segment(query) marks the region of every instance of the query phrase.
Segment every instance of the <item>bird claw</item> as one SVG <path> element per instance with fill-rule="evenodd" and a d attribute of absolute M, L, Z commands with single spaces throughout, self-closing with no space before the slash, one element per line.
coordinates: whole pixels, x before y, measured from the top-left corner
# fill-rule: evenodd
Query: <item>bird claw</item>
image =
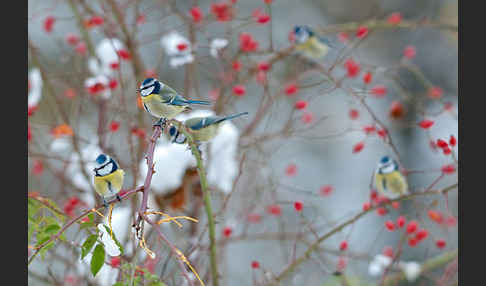
<path fill-rule="evenodd" d="M 109 206 L 105 199 L 103 197 L 103 204 L 105 208 L 108 208 Z"/>
<path fill-rule="evenodd" d="M 153 124 L 153 127 L 159 126 L 162 129 L 164 129 L 166 124 L 166 119 L 164 118 L 160 118 L 157 122 Z"/>
<path fill-rule="evenodd" d="M 120 194 L 116 194 L 116 197 L 119 202 L 123 201 L 122 200 L 120 196 L 118 195 Z"/>

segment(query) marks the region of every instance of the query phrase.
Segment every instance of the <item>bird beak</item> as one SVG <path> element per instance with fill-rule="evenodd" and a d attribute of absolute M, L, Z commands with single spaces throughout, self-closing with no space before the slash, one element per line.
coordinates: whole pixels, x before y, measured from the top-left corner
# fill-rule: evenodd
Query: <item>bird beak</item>
<path fill-rule="evenodd" d="M 136 89 L 136 92 L 140 92 L 142 90 L 140 89 Z"/>

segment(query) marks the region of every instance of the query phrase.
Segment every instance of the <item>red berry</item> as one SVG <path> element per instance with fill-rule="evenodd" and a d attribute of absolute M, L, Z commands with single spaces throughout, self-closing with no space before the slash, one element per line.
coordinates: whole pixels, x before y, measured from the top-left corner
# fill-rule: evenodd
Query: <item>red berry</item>
<path fill-rule="evenodd" d="M 267 79 L 266 72 L 262 71 L 258 71 L 256 76 L 256 80 L 259 84 L 264 85 L 267 81 Z"/>
<path fill-rule="evenodd" d="M 379 196 L 376 190 L 372 190 L 370 193 L 370 198 L 373 202 L 377 202 Z"/>
<path fill-rule="evenodd" d="M 298 88 L 296 84 L 294 83 L 290 83 L 292 84 L 288 84 L 285 88 L 285 92 L 287 95 L 291 95 L 295 94 L 298 90 Z"/>
<path fill-rule="evenodd" d="M 223 236 L 227 238 L 232 234 L 232 230 L 231 227 L 226 226 L 225 228 L 224 226 L 223 232 Z"/>
<path fill-rule="evenodd" d="M 355 109 L 351 109 L 349 112 L 349 117 L 353 120 L 357 119 L 359 116 L 359 111 Z"/>
<path fill-rule="evenodd" d="M 368 211 L 371 207 L 371 203 L 369 202 L 365 202 L 363 205 L 363 211 Z"/>
<path fill-rule="evenodd" d="M 410 233 L 414 233 L 417 230 L 418 226 L 418 225 L 417 221 L 413 220 L 409 222 L 406 229 L 407 233 L 412 234 Z"/>
<path fill-rule="evenodd" d="M 446 241 L 443 239 L 439 239 L 436 241 L 436 245 L 439 249 L 443 249 L 446 245 Z"/>
<path fill-rule="evenodd" d="M 120 263 L 121 259 L 118 257 L 112 257 L 110 263 L 111 267 L 116 268 L 120 265 Z"/>
<path fill-rule="evenodd" d="M 113 90 L 114 88 L 115 90 L 118 85 L 118 81 L 115 79 L 111 79 L 109 82 L 109 88 Z"/>
<path fill-rule="evenodd" d="M 416 50 L 414 46 L 408 45 L 410 46 L 405 47 L 404 51 L 403 52 L 404 57 L 408 58 L 409 59 L 413 59 L 416 55 Z"/>
<path fill-rule="evenodd" d="M 391 205 L 394 209 L 399 209 L 400 207 L 400 203 L 396 201 L 394 202 L 392 202 Z"/>
<path fill-rule="evenodd" d="M 306 111 L 302 116 L 301 120 L 306 124 L 308 124 L 312 122 L 314 118 L 313 113 L 311 112 Z"/>
<path fill-rule="evenodd" d="M 431 87 L 428 92 L 428 96 L 432 99 L 438 99 L 442 97 L 443 92 L 441 88 L 437 87 Z"/>
<path fill-rule="evenodd" d="M 379 129 L 381 130 L 377 130 L 377 135 L 382 138 L 386 138 L 385 137 L 387 134 L 387 130 L 383 129 Z"/>
<path fill-rule="evenodd" d="M 395 223 L 394 225 L 393 221 L 389 220 L 388 219 L 385 223 L 386 228 L 390 231 L 394 231 L 395 229 Z"/>
<path fill-rule="evenodd" d="M 235 85 L 233 88 L 233 93 L 238 96 L 242 96 L 245 95 L 246 91 L 246 90 L 245 86 L 241 85 Z"/>
<path fill-rule="evenodd" d="M 203 17 L 202 11 L 199 7 L 195 6 L 191 8 L 190 13 L 194 22 L 197 23 L 201 21 Z"/>
<path fill-rule="evenodd" d="M 100 16 L 95 16 L 91 17 L 88 21 L 88 27 L 92 27 L 96 26 L 101 25 L 104 23 L 104 19 Z"/>
<path fill-rule="evenodd" d="M 272 205 L 268 207 L 267 211 L 271 214 L 276 216 L 280 216 L 281 214 L 281 207 L 278 205 Z"/>
<path fill-rule="evenodd" d="M 429 218 L 433 221 L 439 224 L 441 224 L 443 221 L 443 217 L 441 213 L 437 211 L 433 210 L 429 210 L 428 213 Z"/>
<path fill-rule="evenodd" d="M 456 225 L 457 223 L 457 221 L 455 217 L 454 216 L 450 216 L 446 218 L 445 222 L 448 227 L 452 227 Z"/>
<path fill-rule="evenodd" d="M 389 246 L 385 246 L 387 247 L 384 247 L 383 252 L 384 255 L 389 257 L 392 258 L 393 256 L 393 248 Z"/>
<path fill-rule="evenodd" d="M 301 110 L 306 108 L 308 104 L 308 102 L 304 100 L 300 100 L 295 103 L 295 108 Z"/>
<path fill-rule="evenodd" d="M 251 268 L 256 269 L 257 269 L 261 266 L 260 265 L 258 261 L 252 261 L 251 264 Z"/>
<path fill-rule="evenodd" d="M 337 270 L 339 271 L 343 271 L 345 268 L 347 264 L 347 260 L 346 258 L 341 256 L 342 257 L 339 257 L 338 261 Z"/>
<path fill-rule="evenodd" d="M 363 127 L 363 131 L 368 135 L 371 134 L 376 131 L 376 130 L 375 126 L 371 125 L 367 125 Z"/>
<path fill-rule="evenodd" d="M 289 164 L 286 168 L 285 172 L 287 176 L 293 176 L 295 175 L 297 171 L 297 167 L 296 165 L 292 163 L 293 164 Z"/>
<path fill-rule="evenodd" d="M 408 245 L 411 247 L 415 247 L 417 245 L 418 241 L 415 237 L 410 237 L 408 240 Z"/>
<path fill-rule="evenodd" d="M 297 212 L 298 212 L 302 211 L 303 207 L 303 203 L 301 201 L 297 201 L 294 203 L 294 207 Z"/>
<path fill-rule="evenodd" d="M 348 59 L 344 64 L 344 65 L 347 70 L 347 76 L 350 77 L 350 78 L 355 77 L 359 74 L 360 70 L 360 66 L 352 59 Z"/>
<path fill-rule="evenodd" d="M 405 225 L 406 221 L 405 217 L 403 216 L 399 216 L 397 219 L 397 225 L 400 229 L 401 228 Z"/>
<path fill-rule="evenodd" d="M 178 45 L 176 46 L 179 51 L 183 51 L 187 49 L 188 45 L 185 43 L 178 43 L 180 44 L 176 44 Z"/>
<path fill-rule="evenodd" d="M 456 138 L 452 135 L 451 134 L 449 141 L 450 146 L 454 147 L 455 146 L 457 142 Z"/>
<path fill-rule="evenodd" d="M 404 109 L 402 103 L 398 101 L 393 101 L 391 104 L 389 112 L 390 117 L 394 119 L 398 119 L 404 116 Z"/>
<path fill-rule="evenodd" d="M 67 34 L 65 39 L 68 44 L 74 46 L 79 42 L 79 36 L 71 33 L 69 33 Z"/>
<path fill-rule="evenodd" d="M 436 144 L 437 144 L 438 147 L 442 148 L 446 148 L 448 147 L 448 143 L 445 141 L 441 139 L 438 139 Z"/>
<path fill-rule="evenodd" d="M 454 165 L 452 164 L 448 164 L 450 165 L 446 165 L 441 168 L 441 171 L 445 174 L 451 174 L 455 173 L 456 169 Z"/>
<path fill-rule="evenodd" d="M 428 231 L 426 229 L 422 229 L 417 232 L 415 237 L 419 242 L 428 237 Z"/>
<path fill-rule="evenodd" d="M 390 15 L 387 20 L 388 23 L 393 25 L 397 25 L 401 22 L 402 18 L 401 14 L 399 12 L 395 12 Z"/>
<path fill-rule="evenodd" d="M 211 11 L 218 21 L 222 22 L 229 21 L 232 19 L 232 14 L 231 7 L 226 3 L 222 2 L 220 3 L 212 3 L 211 6 Z"/>
<path fill-rule="evenodd" d="M 352 153 L 357 153 L 361 152 L 364 148 L 364 142 L 362 141 L 360 142 L 359 142 L 353 146 Z"/>
<path fill-rule="evenodd" d="M 347 240 L 346 242 L 345 240 L 341 242 L 339 248 L 341 251 L 345 251 L 348 247 L 348 245 Z"/>
<path fill-rule="evenodd" d="M 49 33 L 52 32 L 54 24 L 56 21 L 56 20 L 53 16 L 50 16 L 46 17 L 43 24 L 44 24 L 44 28 L 45 32 Z"/>
<path fill-rule="evenodd" d="M 425 119 L 420 122 L 419 121 L 419 126 L 424 129 L 427 129 L 431 127 L 434 123 L 434 121 L 426 119 Z"/>
<path fill-rule="evenodd" d="M 332 185 L 325 185 L 321 187 L 319 191 L 321 196 L 326 196 L 330 195 L 333 190 L 333 189 Z"/>
<path fill-rule="evenodd" d="M 356 37 L 359 38 L 364 38 L 368 33 L 368 28 L 365 26 L 361 26 L 357 29 L 356 33 Z"/>
<path fill-rule="evenodd" d="M 377 207 L 376 211 L 379 216 L 383 216 L 387 214 L 388 210 L 386 208 L 382 207 L 378 208 Z"/>
<path fill-rule="evenodd" d="M 85 43 L 84 42 L 80 42 L 76 45 L 75 50 L 76 52 L 81 55 L 85 55 L 86 53 L 87 48 Z"/>
<path fill-rule="evenodd" d="M 37 176 L 42 175 L 43 171 L 43 164 L 41 160 L 35 160 L 33 163 L 32 173 Z"/>
<path fill-rule="evenodd" d="M 119 129 L 120 125 L 120 123 L 116 121 L 112 121 L 110 124 L 110 128 L 109 126 L 111 132 L 115 132 Z"/>
<path fill-rule="evenodd" d="M 266 71 L 265 72 L 269 70 L 270 68 L 270 66 L 268 62 L 266 62 L 262 61 L 264 62 L 259 62 L 257 66 L 258 70 L 262 71 Z"/>
<path fill-rule="evenodd" d="M 444 155 L 448 155 L 451 154 L 451 149 L 448 147 L 444 148 L 443 149 L 443 153 Z"/>
<path fill-rule="evenodd" d="M 381 98 L 385 96 L 387 92 L 387 88 L 385 86 L 381 85 L 375 85 L 370 91 L 372 95 L 377 98 Z"/>
<path fill-rule="evenodd" d="M 366 72 L 368 73 L 365 73 L 363 77 L 363 81 L 365 84 L 369 84 L 372 80 L 372 76 L 371 72 Z"/>
<path fill-rule="evenodd" d="M 253 52 L 257 50 L 258 49 L 259 43 L 255 40 L 254 39 L 251 34 L 247 33 L 241 33 L 239 39 L 240 45 L 240 49 L 244 52 Z"/>
<path fill-rule="evenodd" d="M 122 50 L 118 50 L 117 53 L 120 58 L 124 60 L 128 60 L 131 59 L 131 54 L 129 53 L 130 52 L 124 49 L 120 49 Z"/>
<path fill-rule="evenodd" d="M 232 69 L 236 71 L 240 71 L 241 67 L 241 63 L 238 61 L 234 61 L 232 64 Z"/>

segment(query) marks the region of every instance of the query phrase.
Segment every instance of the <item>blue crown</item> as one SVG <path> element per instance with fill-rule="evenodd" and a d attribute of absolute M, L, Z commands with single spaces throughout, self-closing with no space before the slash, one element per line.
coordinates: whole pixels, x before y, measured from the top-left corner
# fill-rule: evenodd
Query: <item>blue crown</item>
<path fill-rule="evenodd" d="M 99 155 L 96 159 L 96 162 L 101 165 L 102 164 L 107 160 L 107 157 L 103 154 Z"/>
<path fill-rule="evenodd" d="M 145 85 L 154 80 L 154 78 L 146 78 L 142 83 L 142 85 Z"/>
<path fill-rule="evenodd" d="M 175 126 L 171 126 L 169 130 L 169 132 L 170 136 L 174 136 L 177 130 Z"/>
<path fill-rule="evenodd" d="M 391 159 L 387 156 L 386 156 L 382 157 L 382 158 L 380 162 L 383 164 L 385 164 L 389 162 L 390 160 Z"/>

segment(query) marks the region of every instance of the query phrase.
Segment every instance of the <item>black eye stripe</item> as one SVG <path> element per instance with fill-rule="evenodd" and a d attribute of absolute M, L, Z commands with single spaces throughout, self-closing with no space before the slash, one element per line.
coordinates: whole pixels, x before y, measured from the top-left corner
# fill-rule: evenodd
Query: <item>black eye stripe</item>
<path fill-rule="evenodd" d="M 155 85 L 155 82 L 154 84 L 141 88 L 141 90 L 144 90 L 151 87 Z"/>

